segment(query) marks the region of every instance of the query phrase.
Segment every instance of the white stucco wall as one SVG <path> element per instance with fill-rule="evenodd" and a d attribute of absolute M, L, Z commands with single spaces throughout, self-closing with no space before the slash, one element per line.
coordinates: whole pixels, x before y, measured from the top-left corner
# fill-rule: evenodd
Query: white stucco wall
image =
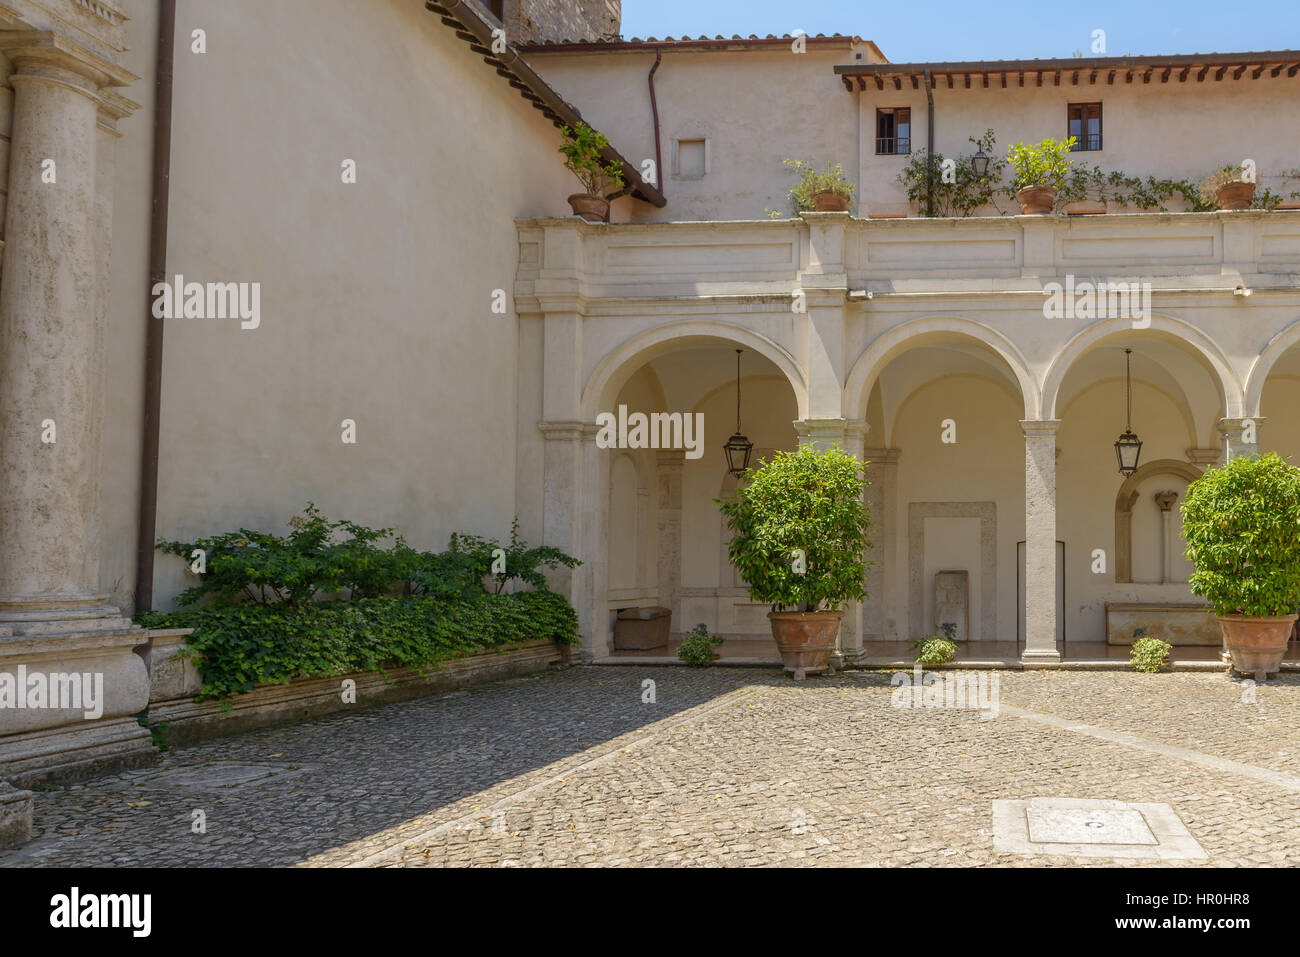
<path fill-rule="evenodd" d="M 503 536 L 516 506 L 517 327 L 515 317 L 490 312 L 492 290 L 512 293 L 517 251 L 513 220 L 520 215 L 565 214 L 572 183 L 558 156 L 559 132 L 417 0 L 387 0 L 361 5 L 340 0 L 207 3 L 182 0 L 177 34 L 206 29 L 207 54 L 177 47 L 169 269 L 192 280 L 261 282 L 261 327 L 244 331 L 234 321 L 172 320 L 166 325 L 158 534 L 183 538 L 244 526 L 278 531 L 310 499 L 329 516 L 400 528 L 415 547 L 442 548 L 454 529 Z M 159 557 L 159 600 L 181 588 L 180 561 Z M 357 444 L 342 444 L 340 422 L 357 422 Z M 344 159 L 357 162 L 357 185 L 340 182 Z"/>

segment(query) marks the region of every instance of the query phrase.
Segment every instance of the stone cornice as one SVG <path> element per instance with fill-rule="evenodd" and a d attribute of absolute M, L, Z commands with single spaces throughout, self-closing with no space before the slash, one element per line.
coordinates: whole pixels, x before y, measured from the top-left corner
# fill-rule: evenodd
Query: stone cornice
<path fill-rule="evenodd" d="M 1021 420 L 1020 424 L 1026 437 L 1055 437 L 1062 421 L 1058 419 L 1044 419 L 1042 420 Z"/>
<path fill-rule="evenodd" d="M 42 75 L 42 70 L 48 70 L 52 79 L 67 80 L 59 75 L 60 71 L 88 80 L 99 90 L 104 87 L 127 86 L 140 78 L 136 75 L 98 54 L 51 31 L 17 30 L 0 31 L 0 51 L 12 60 L 17 68 L 15 76 L 28 75 Z"/>

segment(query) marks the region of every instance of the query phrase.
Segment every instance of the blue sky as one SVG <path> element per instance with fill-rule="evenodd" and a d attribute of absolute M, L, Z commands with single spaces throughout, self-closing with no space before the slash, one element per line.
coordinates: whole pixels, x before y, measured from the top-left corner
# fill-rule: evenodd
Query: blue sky
<path fill-rule="evenodd" d="M 1093 30 L 1105 30 L 1107 55 L 1193 53 L 1300 48 L 1300 2 L 1296 0 L 1247 0 L 1239 5 L 1215 0 L 1102 0 L 1056 5 L 1038 0 L 889 0 L 873 2 L 830 0 L 623 0 L 623 37 L 782 34 L 801 28 L 809 34 L 855 34 L 874 41 L 893 62 L 1068 57 L 1077 49 L 1090 56 Z"/>

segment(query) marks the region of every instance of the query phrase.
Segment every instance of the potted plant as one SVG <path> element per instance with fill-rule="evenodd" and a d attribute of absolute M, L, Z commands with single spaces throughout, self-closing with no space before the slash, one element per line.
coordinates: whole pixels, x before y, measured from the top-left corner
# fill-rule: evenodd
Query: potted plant
<path fill-rule="evenodd" d="M 945 623 L 940 626 L 943 632 L 943 636 L 929 636 L 920 640 L 913 645 L 911 650 L 916 652 L 915 662 L 922 665 L 937 665 L 949 663 L 955 659 L 957 651 L 957 645 L 954 638 L 956 625 L 952 623 Z"/>
<path fill-rule="evenodd" d="M 819 451 L 809 445 L 792 452 L 782 451 L 756 469 L 748 470 L 732 501 L 717 501 L 734 534 L 728 546 L 729 558 L 747 585 L 751 599 L 772 606 L 768 618 L 786 670 L 797 678 L 826 670 L 847 601 L 866 598 L 864 552 L 871 544 L 866 537 L 871 521 L 863 500 L 863 463 L 839 449 Z"/>
<path fill-rule="evenodd" d="M 837 163 L 820 172 L 807 161 L 785 159 L 783 164 L 799 174 L 800 182 L 788 192 L 796 211 L 842 212 L 850 209 L 855 189 L 855 185 L 845 180 L 842 165 Z"/>
<path fill-rule="evenodd" d="M 1189 580 L 1193 592 L 1206 598 L 1215 608 L 1234 670 L 1250 674 L 1278 672 L 1300 606 L 1300 471 L 1275 454 L 1232 457 L 1223 467 L 1211 469 L 1189 485 L 1181 510 L 1187 557 L 1196 568 Z"/>
<path fill-rule="evenodd" d="M 1131 647 L 1130 663 L 1137 671 L 1145 673 L 1155 673 L 1172 670 L 1171 657 L 1172 645 L 1164 640 L 1148 636 L 1145 628 L 1136 628 L 1133 632 L 1134 641 Z"/>
<path fill-rule="evenodd" d="M 1251 205 L 1256 184 L 1245 180 L 1243 169 L 1239 166 L 1228 165 L 1219 168 L 1203 181 L 1200 187 L 1201 198 L 1208 205 L 1213 204 L 1217 209 L 1231 211 L 1248 209 Z"/>
<path fill-rule="evenodd" d="M 706 623 L 699 623 L 684 638 L 677 651 L 678 658 L 686 664 L 699 667 L 707 666 L 721 656 L 715 649 L 724 642 L 721 636 L 710 635 Z"/>
<path fill-rule="evenodd" d="M 1016 172 L 1010 190 L 1021 204 L 1022 214 L 1049 214 L 1054 207 L 1058 192 L 1065 183 L 1072 163 L 1067 156 L 1077 140 L 1074 136 L 1062 141 L 1047 138 L 1036 144 L 1017 142 L 1008 150 L 1008 160 Z"/>
<path fill-rule="evenodd" d="M 615 162 L 604 163 L 602 154 L 609 146 L 607 137 L 583 123 L 579 123 L 576 128 L 561 127 L 565 141 L 559 150 L 565 157 L 565 167 L 575 174 L 585 188 L 585 192 L 569 195 L 568 200 L 575 214 L 590 222 L 604 222 L 608 220 L 610 203 L 603 194 L 606 189 L 616 189 L 625 185 L 620 165 Z"/>

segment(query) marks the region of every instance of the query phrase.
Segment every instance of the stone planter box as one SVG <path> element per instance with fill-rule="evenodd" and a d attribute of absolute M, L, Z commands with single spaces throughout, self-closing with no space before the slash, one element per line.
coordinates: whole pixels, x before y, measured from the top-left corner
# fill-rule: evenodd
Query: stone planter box
<path fill-rule="evenodd" d="M 1148 636 L 1166 641 L 1175 646 L 1221 646 L 1223 641 L 1218 622 L 1210 606 L 1198 603 L 1122 602 L 1106 602 L 1107 643 L 1111 645 L 1132 645 L 1134 628 L 1145 628 Z"/>
<path fill-rule="evenodd" d="M 384 676 L 376 672 L 359 672 L 327 678 L 295 679 L 286 684 L 267 684 L 232 699 L 228 711 L 217 701 L 194 702 L 193 698 L 202 687 L 201 677 L 194 665 L 171 658 L 184 642 L 184 634 L 164 633 L 150 649 L 151 694 L 148 715 L 151 726 L 167 725 L 161 732 L 170 746 L 183 746 L 203 740 L 347 710 L 416 698 L 490 681 L 538 673 L 570 662 L 571 648 L 546 640 L 521 643 L 501 650 L 489 649 L 459 660 L 447 662 L 423 676 L 409 669 L 391 669 Z M 350 679 L 355 682 L 355 705 L 343 702 L 343 681 Z"/>

